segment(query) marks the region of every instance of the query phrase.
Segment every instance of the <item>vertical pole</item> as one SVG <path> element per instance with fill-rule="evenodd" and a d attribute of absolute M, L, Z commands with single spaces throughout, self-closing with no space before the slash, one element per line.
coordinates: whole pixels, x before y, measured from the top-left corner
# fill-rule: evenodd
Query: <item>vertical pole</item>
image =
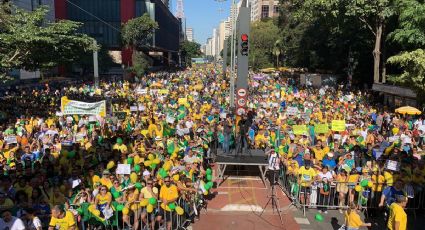
<path fill-rule="evenodd" d="M 98 55 L 97 48 L 93 53 L 93 62 L 94 74 L 94 78 L 95 88 L 97 89 L 99 86 L 99 79 L 98 62 Z M 97 43 L 95 39 L 93 39 L 93 43 L 94 47 L 97 47 Z"/>
<path fill-rule="evenodd" d="M 236 9 L 236 0 L 233 0 L 232 5 L 232 11 L 233 19 L 232 23 L 231 48 L 231 63 L 230 82 L 230 93 L 229 91 L 230 97 L 230 108 L 234 108 L 235 107 L 234 103 L 234 99 L 235 79 L 235 58 L 236 36 L 235 38 L 236 32 L 236 20 L 237 22 L 236 16 L 237 18 Z"/>

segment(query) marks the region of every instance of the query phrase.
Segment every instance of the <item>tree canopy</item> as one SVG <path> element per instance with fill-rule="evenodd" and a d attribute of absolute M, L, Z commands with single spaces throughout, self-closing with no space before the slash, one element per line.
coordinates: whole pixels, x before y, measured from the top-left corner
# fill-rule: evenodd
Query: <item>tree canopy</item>
<path fill-rule="evenodd" d="M 63 64 L 70 63 L 79 58 L 86 51 L 97 49 L 93 44 L 93 39 L 83 34 L 78 33 L 77 31 L 81 24 L 73 21 L 63 20 L 56 22 L 50 22 L 45 19 L 49 9 L 45 6 L 40 7 L 33 11 L 27 11 L 17 8 L 13 10 L 13 14 L 9 13 L 12 9 L 7 5 L 0 5 L 2 15 L 0 19 L 0 73 L 4 75 L 13 68 L 31 70 L 43 70 Z"/>
<path fill-rule="evenodd" d="M 191 63 L 191 58 L 193 58 L 198 57 L 202 55 L 201 49 L 201 45 L 198 43 L 185 40 L 186 41 L 181 42 L 180 47 L 182 58 L 186 64 L 186 65 L 190 65 Z"/>
<path fill-rule="evenodd" d="M 158 25 L 156 21 L 152 20 L 146 12 L 143 16 L 132 19 L 123 25 L 121 33 L 123 44 L 129 47 L 132 47 L 137 49 L 149 45 L 153 36 L 154 29 L 158 29 Z"/>

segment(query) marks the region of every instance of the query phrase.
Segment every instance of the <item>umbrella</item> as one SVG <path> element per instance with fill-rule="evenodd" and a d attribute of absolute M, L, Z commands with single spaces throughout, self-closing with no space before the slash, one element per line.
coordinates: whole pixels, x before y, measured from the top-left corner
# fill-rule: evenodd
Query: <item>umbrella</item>
<path fill-rule="evenodd" d="M 395 111 L 396 113 L 412 115 L 420 115 L 422 112 L 416 108 L 408 106 L 404 106 L 404 107 L 397 108 Z"/>

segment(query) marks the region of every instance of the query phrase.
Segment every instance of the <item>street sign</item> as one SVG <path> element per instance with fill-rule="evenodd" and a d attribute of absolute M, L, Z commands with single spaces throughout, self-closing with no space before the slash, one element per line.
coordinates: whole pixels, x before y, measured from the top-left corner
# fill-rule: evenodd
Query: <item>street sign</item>
<path fill-rule="evenodd" d="M 247 93 L 246 89 L 242 88 L 240 89 L 238 89 L 237 93 L 239 97 L 245 97 Z"/>
<path fill-rule="evenodd" d="M 245 107 L 246 106 L 246 102 L 245 98 L 239 98 L 237 102 L 239 107 Z"/>
<path fill-rule="evenodd" d="M 237 109 L 237 115 L 242 116 L 240 115 L 246 114 L 246 112 L 245 108 L 240 107 L 240 108 Z"/>

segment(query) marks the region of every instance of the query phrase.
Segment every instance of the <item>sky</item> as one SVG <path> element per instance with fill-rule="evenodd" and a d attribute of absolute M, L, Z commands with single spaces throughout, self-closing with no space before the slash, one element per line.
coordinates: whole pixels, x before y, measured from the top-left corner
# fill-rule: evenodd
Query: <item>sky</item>
<path fill-rule="evenodd" d="M 185 15 L 186 19 L 186 27 L 192 27 L 194 32 L 194 37 L 195 41 L 201 44 L 205 44 L 207 39 L 212 36 L 212 31 L 214 27 L 218 27 L 219 23 L 230 15 L 230 8 L 232 0 L 227 0 L 223 2 L 219 2 L 215 0 L 183 0 L 184 10 Z M 172 8 L 172 12 L 175 13 L 176 6 L 177 4 L 177 0 L 171 0 Z M 221 13 L 219 10 L 220 8 L 224 10 Z"/>

